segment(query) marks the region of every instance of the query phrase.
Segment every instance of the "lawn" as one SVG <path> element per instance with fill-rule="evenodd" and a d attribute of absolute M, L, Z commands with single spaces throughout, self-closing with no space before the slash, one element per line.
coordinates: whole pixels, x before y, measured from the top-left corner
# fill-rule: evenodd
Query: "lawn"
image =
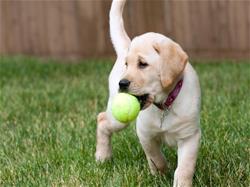
<path fill-rule="evenodd" d="M 94 159 L 95 143 L 96 117 L 97 113 L 105 109 L 108 93 L 107 84 L 108 74 L 112 66 L 112 60 L 91 60 L 76 64 L 61 64 L 51 60 L 39 60 L 35 58 L 15 57 L 0 57 L 0 186 L 108 186 L 171 186 L 176 165 L 176 150 L 163 147 L 169 166 L 168 173 L 164 176 L 151 176 L 145 157 L 135 132 L 135 127 L 133 123 L 127 129 L 113 137 L 113 160 L 103 164 L 97 164 Z M 229 186 L 234 187 L 249 186 L 250 182 L 250 102 L 250 63 L 243 61 L 236 63 L 229 61 L 222 61 L 218 63 L 200 63 L 194 62 L 194 66 L 199 75 L 202 89 L 202 101 L 201 124 L 203 134 L 196 172 L 194 178 L 194 186 L 209 187 Z"/>

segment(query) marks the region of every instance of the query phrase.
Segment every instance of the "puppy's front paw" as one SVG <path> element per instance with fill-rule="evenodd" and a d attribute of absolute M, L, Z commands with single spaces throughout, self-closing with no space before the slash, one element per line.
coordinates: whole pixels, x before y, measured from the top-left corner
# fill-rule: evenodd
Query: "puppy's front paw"
<path fill-rule="evenodd" d="M 167 169 L 167 165 L 165 161 L 166 160 L 157 160 L 157 161 L 150 158 L 148 158 L 148 161 L 150 169 L 151 174 L 154 175 L 160 174 L 163 175 L 166 173 Z"/>
<path fill-rule="evenodd" d="M 174 185 L 172 186 L 177 187 L 192 187 L 192 175 L 193 177 L 192 172 L 188 172 L 188 170 L 184 170 L 182 171 L 177 169 L 175 172 L 174 177 Z"/>
<path fill-rule="evenodd" d="M 95 158 L 97 162 L 103 162 L 107 160 L 110 160 L 112 156 L 112 152 L 111 149 L 107 148 L 103 149 L 104 148 L 100 149 L 97 148 L 95 155 Z"/>

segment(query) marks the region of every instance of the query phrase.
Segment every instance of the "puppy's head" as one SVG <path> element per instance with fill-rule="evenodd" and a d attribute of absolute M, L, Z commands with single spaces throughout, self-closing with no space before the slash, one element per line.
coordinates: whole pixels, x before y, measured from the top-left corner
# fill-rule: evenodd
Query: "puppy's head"
<path fill-rule="evenodd" d="M 160 34 L 154 33 L 148 33 L 133 39 L 129 48 L 127 56 L 125 62 L 126 70 L 122 78 L 119 83 L 121 91 L 124 91 L 136 96 L 140 100 L 142 109 L 147 108 L 150 104 L 154 102 L 159 103 L 163 101 L 167 96 L 170 90 L 171 90 L 182 74 L 188 59 L 188 57 L 179 45 L 166 37 Z"/>

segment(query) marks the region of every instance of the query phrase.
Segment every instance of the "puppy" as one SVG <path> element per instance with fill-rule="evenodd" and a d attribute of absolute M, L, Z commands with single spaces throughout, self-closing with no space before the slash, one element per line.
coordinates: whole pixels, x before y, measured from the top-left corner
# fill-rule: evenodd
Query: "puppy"
<path fill-rule="evenodd" d="M 123 8 L 126 0 L 113 0 L 110 12 L 110 32 L 113 45 L 117 55 L 117 59 L 111 72 L 109 78 L 109 98 L 106 111 L 99 114 L 97 118 L 98 123 L 97 128 L 97 141 L 95 157 L 97 161 L 103 161 L 111 158 L 112 153 L 111 146 L 111 139 L 112 133 L 117 132 L 125 128 L 128 125 L 121 123 L 114 119 L 111 112 L 111 106 L 113 97 L 119 92 L 127 92 L 137 97 L 141 104 L 141 110 L 136 121 L 136 131 L 143 149 L 147 158 L 150 169 L 153 174 L 166 172 L 166 161 L 164 156 L 161 151 L 161 147 L 162 143 L 178 147 L 178 165 L 174 175 L 174 182 L 173 186 L 185 187 L 192 186 L 192 180 L 195 168 L 201 133 L 199 125 L 200 101 L 200 90 L 199 81 L 196 73 L 188 61 L 188 56 L 178 44 L 163 35 L 156 33 L 147 33 L 136 37 L 131 41 L 124 28 L 122 16 Z"/>

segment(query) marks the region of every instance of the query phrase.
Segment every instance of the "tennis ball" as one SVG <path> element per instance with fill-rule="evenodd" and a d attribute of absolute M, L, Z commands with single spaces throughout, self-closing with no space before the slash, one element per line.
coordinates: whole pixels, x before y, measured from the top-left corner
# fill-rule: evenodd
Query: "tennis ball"
<path fill-rule="evenodd" d="M 112 113 L 116 120 L 117 120 L 123 123 L 127 123 L 132 121 L 137 117 L 140 110 L 140 104 L 136 97 L 132 95 L 124 93 L 118 93 L 114 98 L 112 104 Z"/>

